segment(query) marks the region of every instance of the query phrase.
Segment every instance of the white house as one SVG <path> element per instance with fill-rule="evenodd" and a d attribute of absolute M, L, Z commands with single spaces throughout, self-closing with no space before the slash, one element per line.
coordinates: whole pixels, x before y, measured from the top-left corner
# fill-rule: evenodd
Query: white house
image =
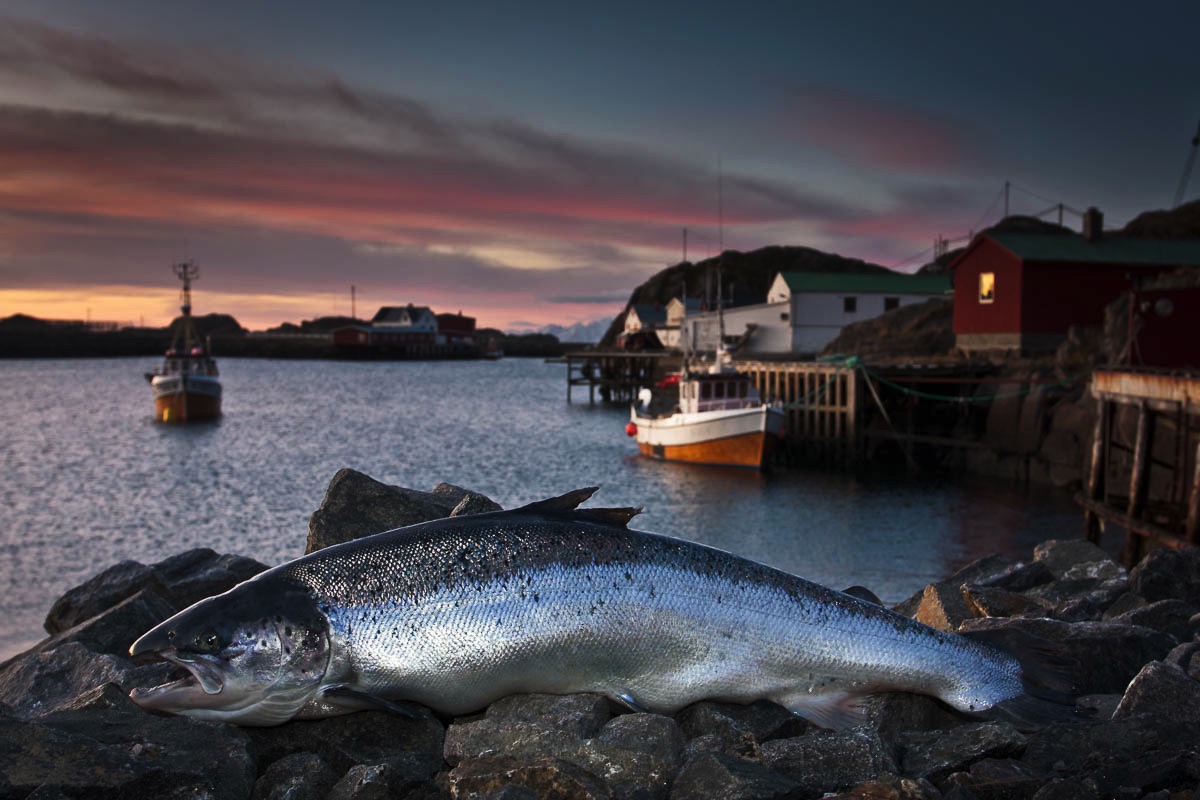
<path fill-rule="evenodd" d="M 789 346 L 783 351 L 799 354 L 815 354 L 835 338 L 845 325 L 876 317 L 885 312 L 904 306 L 947 295 L 951 289 L 950 276 L 942 274 L 783 272 L 777 275 L 768 292 L 768 305 L 781 304 L 780 320 L 789 326 Z M 758 352 L 769 352 L 756 347 Z"/>
<path fill-rule="evenodd" d="M 666 322 L 666 311 L 660 304 L 633 304 L 626 315 L 624 325 L 624 333 L 632 333 L 643 330 L 649 330 L 657 332 Z"/>
<path fill-rule="evenodd" d="M 406 306 L 386 307 L 381 307 L 371 321 L 371 326 L 377 330 L 402 329 L 406 332 L 417 333 L 428 333 L 436 335 L 438 331 L 438 324 L 436 316 L 428 306 L 415 306 L 411 303 Z"/>

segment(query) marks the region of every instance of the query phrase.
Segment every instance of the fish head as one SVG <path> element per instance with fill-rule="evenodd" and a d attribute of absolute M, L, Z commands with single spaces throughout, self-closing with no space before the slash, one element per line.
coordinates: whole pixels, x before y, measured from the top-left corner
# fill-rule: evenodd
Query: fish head
<path fill-rule="evenodd" d="M 328 622 L 309 593 L 302 588 L 277 581 L 248 581 L 225 593 L 200 601 L 151 629 L 130 646 L 131 657 L 158 657 L 185 669 L 188 674 L 179 680 L 149 689 L 135 688 L 129 696 L 144 708 L 208 720 L 232 722 L 244 725 L 274 725 L 292 718 L 317 693 L 329 663 L 331 647 Z"/>

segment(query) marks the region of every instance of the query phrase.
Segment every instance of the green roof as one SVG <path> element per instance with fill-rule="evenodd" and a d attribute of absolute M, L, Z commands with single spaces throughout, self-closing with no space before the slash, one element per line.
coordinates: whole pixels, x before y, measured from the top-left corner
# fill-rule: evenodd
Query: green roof
<path fill-rule="evenodd" d="M 784 272 L 780 273 L 791 292 L 928 294 L 932 295 L 948 292 L 951 288 L 951 277 L 946 274 L 924 274 L 853 272 L 826 273 L 818 272 Z"/>
<path fill-rule="evenodd" d="M 1200 265 L 1200 240 L 1131 238 L 1114 236 L 1104 237 L 1092 243 L 1081 236 L 995 232 L 987 235 L 1005 248 L 1026 261 L 1049 261 L 1103 264 L 1177 266 L 1189 266 Z"/>

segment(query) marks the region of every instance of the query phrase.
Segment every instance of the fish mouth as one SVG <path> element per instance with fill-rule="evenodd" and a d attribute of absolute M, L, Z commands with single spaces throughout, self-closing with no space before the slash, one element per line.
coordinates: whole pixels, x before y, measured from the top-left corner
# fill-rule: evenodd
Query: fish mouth
<path fill-rule="evenodd" d="M 176 665 L 186 671 L 186 675 L 179 679 L 149 689 L 135 688 L 130 692 L 130 698 L 143 707 L 164 710 L 193 707 L 206 704 L 206 699 L 223 691 L 225 687 L 225 676 L 220 665 L 207 657 L 181 653 L 172 649 L 154 654 Z"/>

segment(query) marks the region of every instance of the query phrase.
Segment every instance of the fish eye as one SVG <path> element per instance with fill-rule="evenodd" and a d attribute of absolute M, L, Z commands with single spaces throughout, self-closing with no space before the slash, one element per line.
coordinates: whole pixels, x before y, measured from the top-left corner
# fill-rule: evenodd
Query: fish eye
<path fill-rule="evenodd" d="M 203 652 L 216 652 L 219 648 L 219 638 L 215 630 L 210 628 L 203 631 L 196 636 L 193 641 L 195 648 Z"/>

